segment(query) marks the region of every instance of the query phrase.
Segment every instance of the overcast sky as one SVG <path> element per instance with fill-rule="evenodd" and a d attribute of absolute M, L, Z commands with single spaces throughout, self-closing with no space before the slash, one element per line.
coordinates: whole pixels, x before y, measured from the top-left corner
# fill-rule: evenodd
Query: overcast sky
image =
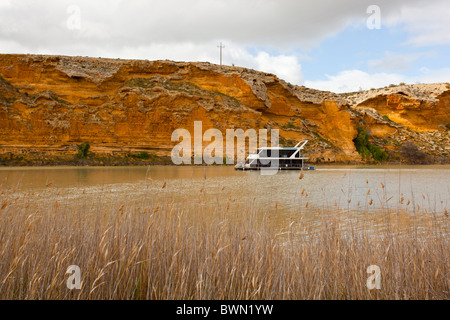
<path fill-rule="evenodd" d="M 167 59 L 179 61 L 206 61 L 219 64 L 219 42 L 224 43 L 223 64 L 247 67 L 276 74 L 281 78 L 294 84 L 337 92 L 344 92 L 381 87 L 394 83 L 412 83 L 450 82 L 450 0 L 307 0 L 79 0 L 0 0 L 0 53 L 60 54 L 64 55 L 140 59 Z"/>

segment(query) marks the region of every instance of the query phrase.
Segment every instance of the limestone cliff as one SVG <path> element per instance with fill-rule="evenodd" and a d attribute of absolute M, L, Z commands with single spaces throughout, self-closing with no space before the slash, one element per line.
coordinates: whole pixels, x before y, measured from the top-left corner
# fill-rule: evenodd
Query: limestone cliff
<path fill-rule="evenodd" d="M 313 162 L 361 161 L 352 140 L 357 136 L 357 125 L 363 125 L 371 131 L 374 144 L 395 151 L 404 141 L 412 140 L 426 152 L 445 159 L 449 157 L 450 88 L 448 84 L 401 86 L 351 94 L 337 94 L 292 85 L 270 74 L 238 67 L 220 66 L 207 63 L 192 63 L 165 61 L 145 61 L 56 56 L 22 55 L 0 55 L 0 154 L 23 154 L 26 158 L 44 154 L 61 157 L 74 156 L 78 144 L 87 140 L 96 154 L 119 154 L 131 151 L 148 151 L 168 156 L 176 143 L 170 140 L 174 129 L 183 128 L 193 131 L 194 121 L 202 121 L 204 131 L 210 128 L 225 129 L 279 129 L 282 143 L 287 146 L 304 139 L 311 140 L 307 150 Z"/>

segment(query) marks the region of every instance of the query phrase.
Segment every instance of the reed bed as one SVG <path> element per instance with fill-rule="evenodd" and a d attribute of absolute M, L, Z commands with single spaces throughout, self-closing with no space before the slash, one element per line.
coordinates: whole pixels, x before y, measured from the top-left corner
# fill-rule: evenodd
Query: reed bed
<path fill-rule="evenodd" d="M 38 193 L 20 193 L 13 189 L 0 190 L 0 299 L 86 299 L 90 300 L 169 299 L 208 300 L 365 299 L 449 299 L 449 236 L 448 219 L 445 214 L 425 213 L 405 214 L 385 207 L 376 220 L 381 222 L 374 233 L 373 212 L 355 220 L 355 213 L 329 209 L 317 210 L 313 213 L 320 216 L 319 223 L 313 226 L 304 219 L 309 210 L 303 201 L 302 214 L 291 213 L 285 217 L 285 223 L 271 223 L 277 216 L 277 203 L 270 208 L 259 206 L 257 200 L 244 206 L 224 198 L 218 202 L 207 199 L 207 184 L 181 207 L 163 194 L 169 186 L 165 182 L 160 186 L 149 188 L 148 195 L 138 201 L 129 200 L 125 195 L 114 200 L 108 199 L 65 201 L 57 189 L 47 188 L 47 198 Z M 81 289 L 68 290 L 66 269 L 72 265 L 79 266 L 81 273 Z M 367 268 L 372 265 L 380 266 L 381 273 L 381 289 L 369 290 L 366 285 L 368 277 Z"/>

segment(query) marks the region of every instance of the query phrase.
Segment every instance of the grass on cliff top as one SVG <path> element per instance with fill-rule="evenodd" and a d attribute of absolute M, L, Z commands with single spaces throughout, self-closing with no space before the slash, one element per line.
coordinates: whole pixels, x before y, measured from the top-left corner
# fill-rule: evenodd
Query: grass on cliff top
<path fill-rule="evenodd" d="M 359 221 L 359 229 L 354 228 L 351 212 L 320 211 L 320 224 L 315 226 L 305 222 L 302 215 L 292 216 L 280 229 L 270 222 L 276 218 L 276 203 L 274 211 L 253 202 L 241 207 L 230 199 L 213 197 L 208 203 L 207 189 L 193 190 L 193 198 L 181 207 L 176 206 L 164 192 L 171 188 L 165 181 L 153 184 L 149 179 L 145 198 L 135 202 L 128 197 L 116 197 L 110 200 L 101 196 L 93 202 L 81 189 L 76 201 L 67 202 L 58 190 L 49 188 L 41 193 L 22 193 L 12 190 L 0 190 L 0 299 L 158 299 L 163 300 L 196 299 L 236 299 L 240 300 L 295 299 L 450 299 L 448 220 L 442 220 L 434 213 L 416 215 L 405 220 L 387 208 L 381 215 L 381 223 L 374 226 L 371 215 L 367 212 L 367 220 Z M 381 290 L 369 290 L 366 286 L 368 277 L 367 268 L 372 265 L 381 267 Z M 79 265 L 81 273 L 81 289 L 68 290 L 67 285 L 69 275 L 65 273 L 70 265 Z M 307 197 L 307 191 L 298 192 L 298 197 Z"/>

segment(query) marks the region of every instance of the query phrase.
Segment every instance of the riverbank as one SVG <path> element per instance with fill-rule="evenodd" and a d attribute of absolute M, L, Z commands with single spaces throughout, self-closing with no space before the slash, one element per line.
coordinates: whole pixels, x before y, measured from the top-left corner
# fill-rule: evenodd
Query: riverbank
<path fill-rule="evenodd" d="M 23 158 L 19 156 L 11 157 L 13 158 L 0 156 L 0 167 L 32 167 L 55 166 L 90 166 L 97 167 L 120 166 L 155 166 L 159 165 L 168 166 L 175 166 L 170 157 L 159 156 L 148 159 L 138 159 L 131 157 L 93 157 L 84 159 L 80 159 L 75 157 L 66 159 L 58 158 Z M 346 161 L 344 162 L 334 162 L 330 163 L 316 162 L 309 162 L 310 165 L 315 166 L 327 167 L 328 166 L 356 166 L 360 167 L 365 166 L 390 166 L 413 165 L 421 165 L 425 166 L 440 165 L 450 165 L 450 161 L 441 161 L 422 163 L 412 163 L 396 161 L 388 162 L 374 162 L 368 161 L 362 162 Z M 235 164 L 224 164 L 223 165 L 232 166 Z M 212 166 L 210 165 L 202 164 L 201 166 Z M 196 165 L 192 164 L 192 166 L 200 166 Z"/>
<path fill-rule="evenodd" d="M 138 166 L 161 165 L 174 165 L 170 156 L 157 155 L 156 153 L 149 153 L 145 151 L 139 152 L 124 152 L 116 154 L 105 154 L 89 152 L 86 156 L 82 157 L 72 153 L 65 156 L 34 152 L 23 154 L 18 154 L 10 152 L 0 154 L 0 167 L 22 167 L 31 166 L 35 167 L 46 166 Z M 308 164 L 315 166 L 350 165 L 358 166 L 375 165 L 443 165 L 450 164 L 450 158 L 433 158 L 429 157 L 424 161 L 414 161 L 414 157 L 407 160 L 397 159 L 389 161 L 375 161 L 371 160 L 357 161 L 336 161 L 332 162 L 314 161 L 308 161 Z M 191 163 L 194 164 L 194 159 L 191 159 Z"/>
<path fill-rule="evenodd" d="M 75 156 L 63 158 L 62 157 L 46 156 L 41 155 L 36 157 L 25 157 L 18 155 L 7 154 L 9 155 L 0 155 L 0 166 L 6 167 L 41 166 L 137 166 L 160 165 L 174 165 L 170 157 L 151 155 L 142 156 L 138 154 L 134 155 L 114 156 L 104 155 L 106 156 L 89 156 L 85 158 L 79 158 Z"/>

